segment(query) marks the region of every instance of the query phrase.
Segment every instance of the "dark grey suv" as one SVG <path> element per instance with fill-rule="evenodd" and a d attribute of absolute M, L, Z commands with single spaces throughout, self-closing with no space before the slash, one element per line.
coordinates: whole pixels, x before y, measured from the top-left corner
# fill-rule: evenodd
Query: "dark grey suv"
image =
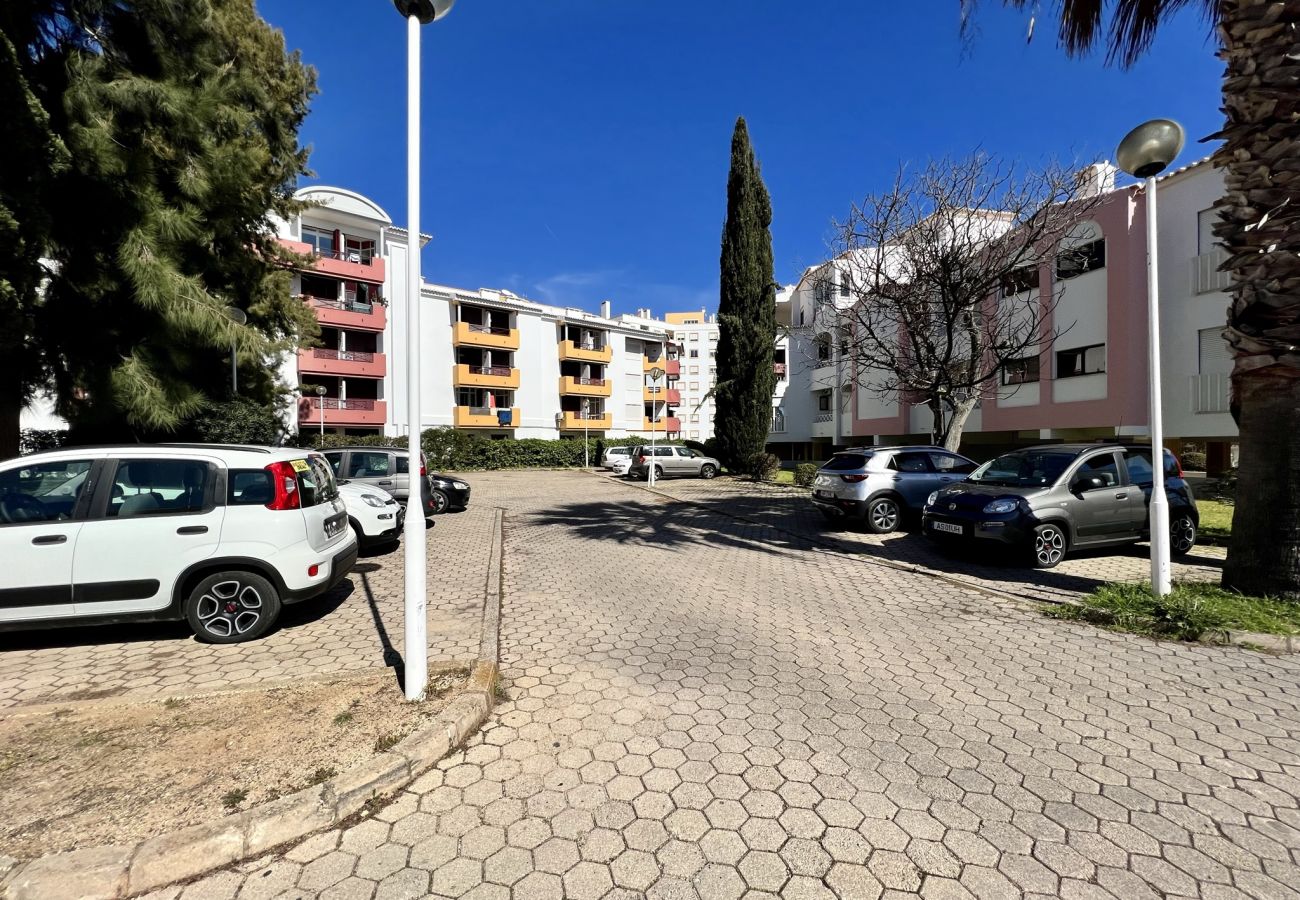
<path fill-rule="evenodd" d="M 922 520 L 925 536 L 940 542 L 972 544 L 994 542 L 1021 549 L 1030 563 L 1037 568 L 1054 568 L 1071 549 L 1123 545 L 1149 539 L 1148 507 L 1153 481 L 1151 448 L 1092 444 L 1065 444 L 1034 447 L 1008 453 L 982 465 L 964 482 L 935 492 L 927 499 Z M 1195 545 L 1199 516 L 1191 490 L 1173 453 L 1164 450 L 1165 485 L 1168 496 L 1172 554 L 1185 556 Z"/>

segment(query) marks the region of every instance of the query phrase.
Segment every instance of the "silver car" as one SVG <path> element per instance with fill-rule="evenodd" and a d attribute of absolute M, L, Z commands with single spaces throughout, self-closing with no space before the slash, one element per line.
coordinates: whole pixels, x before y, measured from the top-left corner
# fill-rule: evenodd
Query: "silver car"
<path fill-rule="evenodd" d="M 648 479 L 653 463 L 655 479 L 667 476 L 696 476 L 709 480 L 717 475 L 721 467 L 717 460 L 683 446 L 658 444 L 654 446 L 644 445 L 633 448 L 630 467 L 628 473 L 629 477 Z"/>
<path fill-rule="evenodd" d="M 964 479 L 978 467 L 972 460 L 936 446 L 902 446 L 898 447 L 866 447 L 837 453 L 818 470 L 813 483 L 812 501 L 828 520 L 855 520 L 863 522 L 868 531 L 879 534 L 892 532 L 899 528 L 905 515 L 921 512 L 930 493 Z"/>

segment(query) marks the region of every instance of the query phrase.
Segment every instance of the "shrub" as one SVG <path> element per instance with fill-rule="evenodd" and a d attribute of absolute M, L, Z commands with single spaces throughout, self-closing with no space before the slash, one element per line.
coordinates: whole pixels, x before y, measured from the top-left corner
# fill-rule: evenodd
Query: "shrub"
<path fill-rule="evenodd" d="M 768 481 L 773 479 L 780 468 L 780 459 L 773 454 L 762 452 L 751 457 L 748 465 L 749 475 L 755 481 Z"/>
<path fill-rule="evenodd" d="M 794 472 L 794 480 L 797 485 L 807 487 L 811 486 L 818 470 L 819 466 L 813 463 L 801 463 L 796 466 Z"/>
<path fill-rule="evenodd" d="M 237 398 L 228 401 L 207 403 L 192 421 L 193 430 L 203 442 L 278 446 L 284 438 L 284 422 L 274 406 L 243 398 Z"/>
<path fill-rule="evenodd" d="M 1187 451 L 1181 454 L 1181 463 L 1184 469 L 1201 472 L 1205 471 L 1207 461 L 1205 453 L 1200 451 Z"/>
<path fill-rule="evenodd" d="M 1153 596 L 1147 584 L 1104 584 L 1079 604 L 1049 608 L 1047 613 L 1058 618 L 1084 620 L 1110 628 L 1161 637 L 1192 641 L 1216 630 L 1230 629 L 1285 634 L 1300 633 L 1300 607 L 1282 600 L 1246 596 L 1227 591 L 1212 583 L 1187 582 L 1176 584 L 1170 594 L 1158 599 Z"/>

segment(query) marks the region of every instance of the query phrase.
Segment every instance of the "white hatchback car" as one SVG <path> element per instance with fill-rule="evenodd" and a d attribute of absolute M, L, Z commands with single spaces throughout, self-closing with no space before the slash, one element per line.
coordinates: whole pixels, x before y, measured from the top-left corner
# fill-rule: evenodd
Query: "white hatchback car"
<path fill-rule="evenodd" d="M 351 481 L 343 481 L 338 484 L 339 495 L 346 505 L 349 520 L 361 548 L 384 544 L 397 544 L 400 540 L 406 510 L 392 495 L 381 489 Z"/>
<path fill-rule="evenodd" d="M 275 625 L 283 606 L 323 595 L 346 575 L 357 557 L 357 544 L 327 460 L 314 451 L 206 444 L 71 448 L 0 461 L 0 630 L 118 622 L 186 620 L 201 641 L 231 643 L 256 639 Z"/>

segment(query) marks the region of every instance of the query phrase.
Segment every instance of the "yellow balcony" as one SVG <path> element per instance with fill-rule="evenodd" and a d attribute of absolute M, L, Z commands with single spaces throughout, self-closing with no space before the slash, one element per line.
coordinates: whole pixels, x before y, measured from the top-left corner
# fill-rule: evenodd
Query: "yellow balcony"
<path fill-rule="evenodd" d="M 667 433 L 679 433 L 681 430 L 681 420 L 677 417 L 669 417 L 665 416 L 656 421 L 652 421 L 649 417 L 643 417 L 643 429 L 646 433 L 653 432 L 658 434 Z"/>
<path fill-rule="evenodd" d="M 456 346 L 469 346 L 499 349 L 518 350 L 520 346 L 519 329 L 509 329 L 463 322 L 455 322 L 452 342 Z"/>
<path fill-rule="evenodd" d="M 681 365 L 679 360 L 670 360 L 661 358 L 654 360 L 643 358 L 643 373 L 650 373 L 654 368 L 659 368 L 663 369 L 667 377 L 680 377 Z"/>
<path fill-rule="evenodd" d="M 589 430 L 607 430 L 612 428 L 613 417 L 611 411 L 603 414 L 588 414 L 584 420 L 582 412 L 565 411 L 562 415 L 560 426 L 561 430 L 581 430 L 585 428 Z"/>
<path fill-rule="evenodd" d="M 517 427 L 519 419 L 518 409 L 457 406 L 454 411 L 454 426 L 458 428 L 512 428 Z"/>
<path fill-rule="evenodd" d="M 666 402 L 671 405 L 679 405 L 681 402 L 680 390 L 676 388 L 659 387 L 658 389 L 650 386 L 643 386 L 643 402 Z"/>
<path fill-rule="evenodd" d="M 562 375 L 559 380 L 559 391 L 561 395 L 572 395 L 588 397 L 610 397 L 612 393 L 612 383 L 606 380 Z"/>
<path fill-rule="evenodd" d="M 608 364 L 612 361 L 612 347 L 607 343 L 601 349 L 584 349 L 575 345 L 573 341 L 565 340 L 559 343 L 559 360 L 564 361 L 579 361 L 596 362 Z"/>
<path fill-rule="evenodd" d="M 520 386 L 520 373 L 517 368 L 472 366 L 465 364 L 456 364 L 453 371 L 453 384 L 457 387 L 482 387 L 516 389 Z"/>

